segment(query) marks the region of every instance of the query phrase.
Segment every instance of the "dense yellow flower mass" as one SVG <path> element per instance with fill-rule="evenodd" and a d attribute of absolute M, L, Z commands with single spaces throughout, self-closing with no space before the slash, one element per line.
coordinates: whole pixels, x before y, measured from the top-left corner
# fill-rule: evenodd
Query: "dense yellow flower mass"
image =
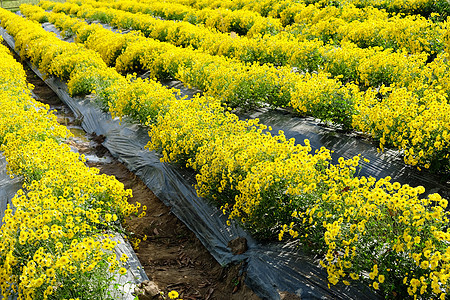
<path fill-rule="evenodd" d="M 311 3 L 320 8 L 330 7 L 339 13 L 339 9 L 345 10 L 339 15 L 344 19 L 351 17 L 366 18 L 371 14 L 387 17 L 388 13 L 419 14 L 426 16 L 434 14 L 438 14 L 445 19 L 449 12 L 449 7 L 445 5 L 445 1 L 419 0 L 352 0 L 343 2 L 339 2 L 326 0 L 320 0 L 316 1 L 305 1 L 305 3 Z M 243 9 L 253 11 L 265 16 L 271 16 L 281 18 L 284 24 L 288 24 L 293 22 L 293 17 L 300 8 L 306 5 L 302 2 L 298 2 L 290 0 L 263 0 L 259 1 L 247 0 L 165 0 L 164 2 L 171 3 L 175 3 L 193 7 L 200 10 L 206 8 L 223 8 L 231 10 L 238 10 Z M 350 6 L 352 13 L 348 13 L 348 6 Z M 141 0 L 141 2 L 149 2 L 149 0 Z"/>
<path fill-rule="evenodd" d="M 297 37 L 285 32 L 275 35 L 267 35 L 251 38 L 236 36 L 215 32 L 203 27 L 195 26 L 185 22 L 174 22 L 156 19 L 144 14 L 135 14 L 100 6 L 97 1 L 94 9 L 87 0 L 84 5 L 79 6 L 74 3 L 56 3 L 42 0 L 39 5 L 46 9 L 52 8 L 54 12 L 62 12 L 75 14 L 79 17 L 95 20 L 105 20 L 112 25 L 125 29 L 140 30 L 147 36 L 179 46 L 190 46 L 201 49 L 211 54 L 238 58 L 246 62 L 272 63 L 276 65 L 289 65 L 297 68 L 302 71 L 315 71 L 321 69 L 335 76 L 341 75 L 343 80 L 355 80 L 369 85 L 369 78 L 375 77 L 375 83 L 370 85 L 389 84 L 407 75 L 406 69 L 422 67 L 427 55 L 418 53 L 410 58 L 402 49 L 392 54 L 392 48 L 383 52 L 384 47 L 378 47 L 367 49 L 359 48 L 348 40 L 343 40 L 340 46 L 332 45 L 323 46 L 323 42 L 316 40 L 305 39 L 304 35 Z M 33 17 L 38 20 L 42 12 Z M 358 64 L 366 66 L 358 69 Z M 347 61 L 351 56 L 352 62 Z M 372 64 L 375 60 L 379 64 Z M 370 66 L 370 70 L 366 69 Z"/>
<path fill-rule="evenodd" d="M 272 33 L 276 33 L 280 31 L 282 27 L 281 22 L 274 18 L 268 17 L 262 17 L 257 13 L 246 10 L 231 11 L 226 9 L 210 9 L 198 10 L 179 4 L 169 4 L 162 2 L 151 2 L 143 3 L 132 1 L 104 2 L 97 3 L 94 1 L 89 3 L 94 7 L 101 6 L 106 6 L 135 13 L 140 12 L 173 20 L 184 20 L 194 24 L 203 24 L 207 27 L 216 29 L 222 32 L 228 32 L 232 31 L 243 35 L 254 36 L 259 34 Z"/>
<path fill-rule="evenodd" d="M 252 37 L 262 34 L 277 34 L 283 31 L 287 31 L 295 35 L 300 35 L 309 39 L 317 38 L 326 42 L 352 41 L 362 47 L 375 46 L 398 49 L 406 48 L 409 52 L 418 53 L 425 51 L 430 54 L 443 50 L 443 41 L 440 37 L 446 32 L 446 23 L 436 23 L 419 15 L 406 16 L 396 15 L 392 17 L 385 11 L 374 8 L 370 6 L 359 8 L 350 3 L 341 7 L 317 5 L 291 1 L 282 1 L 273 5 L 272 10 L 265 18 L 248 9 L 240 9 L 232 11 L 225 8 L 212 9 L 208 7 L 199 10 L 182 4 L 163 1 L 142 1 L 138 3 L 129 1 L 104 2 L 86 1 L 94 7 L 105 6 L 134 13 L 142 13 L 160 17 L 170 20 L 183 20 L 195 24 L 203 24 L 208 27 L 217 29 L 222 32 L 235 32 Z"/>
<path fill-rule="evenodd" d="M 289 237 L 314 250 L 321 258 L 321 264 L 327 271 L 330 284 L 350 284 L 355 280 L 368 281 L 374 290 L 381 290 L 387 297 L 396 294 L 406 297 L 444 298 L 448 289 L 449 253 L 447 224 L 447 200 L 435 193 L 423 198 L 424 188 L 392 183 L 390 178 L 375 179 L 356 176 L 361 156 L 346 160 L 340 157 L 338 165 L 331 164 L 330 151 L 323 148 L 313 153 L 308 141 L 295 145 L 295 140 L 286 140 L 282 131 L 277 135 L 268 134 L 266 126 L 255 120 L 240 120 L 223 106 L 224 98 L 234 105 L 241 99 L 255 99 L 292 105 L 299 111 L 319 116 L 322 111 L 340 114 L 333 121 L 343 118 L 354 127 L 379 139 L 381 147 L 392 145 L 404 150 L 406 163 L 428 166 L 448 163 L 449 125 L 447 58 L 446 53 L 439 53 L 433 63 L 427 64 L 425 54 L 374 48 L 359 48 L 345 41 L 338 47 L 320 44 L 319 53 L 327 59 L 322 63 L 336 78 L 325 72 L 298 74 L 287 66 L 276 68 L 272 65 L 244 64 L 236 58 L 215 57 L 197 50 L 177 48 L 171 44 L 145 38 L 138 33 L 121 35 L 61 14 L 43 12 L 36 7 L 22 6 L 23 13 L 34 19 L 46 18 L 91 49 L 87 50 L 80 45 L 69 46 L 24 19 L 8 15 L 7 28 L 15 37 L 23 53 L 48 74 L 66 79 L 71 93 L 88 93 L 93 91 L 114 116 L 131 118 L 149 126 L 150 143 L 146 147 L 162 152 L 162 161 L 180 163 L 197 171 L 197 191 L 199 195 L 217 204 L 229 216 L 261 238 Z M 155 77 L 172 76 L 206 91 L 206 96 L 189 100 L 179 99 L 154 81 L 122 77 L 105 62 L 122 71 L 150 70 Z M 337 77 L 342 75 L 362 82 L 342 83 Z M 48 57 L 55 67 L 41 65 L 40 57 Z M 65 59 L 63 53 L 71 54 L 73 46 L 81 55 Z M 60 7 L 71 7 L 68 13 L 80 12 L 76 6 L 65 4 Z M 94 222 L 100 217 L 92 210 L 87 217 Z M 69 255 L 62 255 L 60 265 L 69 263 Z M 72 65 L 87 66 L 78 70 L 70 69 Z M 60 45 L 61 52 L 54 51 L 51 45 Z M 84 62 L 84 55 L 95 57 L 89 62 Z M 359 11 L 361 20 L 370 16 Z M 127 22 L 123 14 L 116 22 Z M 230 95 L 230 89 L 240 96 Z M 361 86 L 367 86 L 367 90 L 361 91 Z M 105 214 L 105 220 L 113 217 Z M 352 19 L 350 12 L 345 18 Z M 376 56 L 376 62 L 369 63 Z"/>
<path fill-rule="evenodd" d="M 23 180 L 23 186 L 12 199 L 13 207 L 7 207 L 0 232 L 0 289 L 4 297 L 14 294 L 20 299 L 67 299 L 74 295 L 95 295 L 96 299 L 106 299 L 106 289 L 114 278 L 114 272 L 121 265 L 114 256 L 112 260 L 107 260 L 116 244 L 105 232 L 117 227 L 116 221 L 137 212 L 137 208 L 127 203 L 127 198 L 131 196 L 131 190 L 125 190 L 123 184 L 112 177 L 98 174 L 99 170 L 85 166 L 83 157 L 71 151 L 69 146 L 61 142 L 72 135 L 67 129 L 57 123 L 56 116 L 49 111 L 49 107 L 34 100 L 26 81 L 26 75 L 20 64 L 14 59 L 5 46 L 0 45 L 0 134 L 0 148 L 7 161 L 7 168 L 11 177 L 20 176 Z M 2 10 L 0 14 L 10 14 Z"/>
<path fill-rule="evenodd" d="M 233 59 L 209 55 L 197 50 L 175 47 L 177 42 L 168 38 L 164 38 L 175 45 L 140 36 L 136 34 L 116 34 L 97 25 L 87 25 L 83 22 L 60 14 L 49 13 L 44 16 L 68 34 L 75 33 L 79 41 L 84 41 L 86 46 L 99 52 L 104 60 L 121 71 L 148 70 L 158 78 L 169 76 L 201 89 L 208 95 L 220 98 L 231 107 L 250 108 L 268 103 L 274 106 L 292 106 L 299 114 L 308 114 L 327 122 L 331 122 L 369 134 L 380 142 L 380 149 L 395 147 L 404 151 L 406 164 L 448 172 L 449 159 L 448 118 L 450 108 L 447 99 L 450 92 L 447 79 L 448 60 L 445 53 L 440 53 L 432 63 L 426 64 L 427 57 L 426 53 L 409 54 L 405 51 L 377 48 L 360 48 L 351 43 L 342 42 L 340 47 L 316 44 L 305 53 L 297 52 L 283 55 L 299 61 L 313 51 L 322 63 L 318 73 L 293 73 L 289 67 L 275 67 L 269 64 L 245 64 Z M 134 23 L 139 29 L 149 25 L 149 17 L 102 8 L 91 9 L 90 5 L 81 6 L 72 3 L 58 4 L 41 0 L 41 6 L 88 18 L 101 20 L 105 18 L 112 24 L 129 28 Z M 42 18 L 43 11 L 33 6 L 22 6 L 22 12 L 35 19 Z M 173 34 L 167 31 L 168 25 L 160 25 L 154 35 L 176 36 L 182 29 L 176 25 Z M 183 37 L 197 41 L 203 30 L 195 35 L 190 34 Z M 388 86 L 390 92 L 380 96 L 379 90 L 385 91 L 384 86 Z M 262 45 L 267 44 L 256 39 L 255 43 Z M 295 48 L 288 45 L 285 50 Z M 345 85 L 341 82 L 354 81 Z M 196 31 L 191 28 L 186 33 Z M 218 35 L 214 40 L 221 40 Z M 368 88 L 365 92 L 359 90 Z"/>
<path fill-rule="evenodd" d="M 275 36 L 267 34 L 251 38 L 217 31 L 201 25 L 194 25 L 184 21 L 178 22 L 157 19 L 145 14 L 136 14 L 110 8 L 104 6 L 94 7 L 88 1 L 78 2 L 55 3 L 50 1 L 40 1 L 39 5 L 43 8 L 50 9 L 54 12 L 63 12 L 75 14 L 79 17 L 94 20 L 104 20 L 114 26 L 124 29 L 140 30 L 145 36 L 171 43 L 177 46 L 191 46 L 196 49 L 201 49 L 209 54 L 236 57 L 245 62 L 251 62 L 272 63 L 276 65 L 288 64 L 298 67 L 302 70 L 307 69 L 316 70 L 318 62 L 317 48 L 324 44 L 320 41 L 312 41 L 300 39 L 288 34 L 279 34 Z"/>

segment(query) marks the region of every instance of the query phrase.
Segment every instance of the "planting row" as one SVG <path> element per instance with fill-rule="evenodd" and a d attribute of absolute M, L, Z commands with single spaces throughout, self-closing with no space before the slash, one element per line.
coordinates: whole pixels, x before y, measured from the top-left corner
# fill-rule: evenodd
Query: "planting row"
<path fill-rule="evenodd" d="M 320 60 L 318 49 L 323 46 L 323 42 L 300 40 L 286 34 L 282 34 L 274 36 L 269 35 L 259 38 L 251 38 L 220 32 L 202 25 L 194 25 L 184 21 L 176 22 L 159 19 L 145 14 L 136 14 L 101 6 L 94 8 L 90 4 L 79 1 L 78 4 L 69 2 L 59 3 L 48 1 L 40 1 L 39 5 L 46 10 L 50 9 L 54 12 L 62 12 L 93 21 L 97 20 L 104 23 L 108 23 L 119 28 L 126 29 L 140 30 L 145 36 L 173 44 L 177 46 L 192 47 L 214 55 L 221 55 L 229 57 L 235 57 L 244 62 L 272 63 L 276 65 L 291 65 L 305 71 L 312 70 L 317 70 Z"/>
<path fill-rule="evenodd" d="M 430 0 L 410 0 L 394 1 L 390 0 L 376 1 L 358 0 L 344 1 L 346 2 L 323 0 L 309 0 L 305 1 L 301 1 L 302 5 L 314 4 L 318 7 L 328 9 L 340 9 L 344 10 L 350 7 L 361 8 L 360 12 L 365 11 L 362 9 L 371 9 L 370 7 L 378 8 L 374 12 L 381 15 L 396 14 L 400 13 L 412 15 L 417 14 L 428 17 L 434 13 L 439 15 L 439 20 L 445 20 L 450 12 L 448 3 L 443 0 L 434 1 Z M 288 20 L 289 10 L 293 5 L 295 7 L 298 3 L 291 0 L 278 1 L 272 0 L 255 1 L 249 0 L 241 0 L 237 1 L 231 0 L 222 1 L 212 0 L 171 0 L 166 2 L 186 5 L 198 9 L 211 8 L 209 9 L 219 8 L 223 8 L 231 10 L 238 10 L 243 9 L 257 12 L 263 16 L 269 16 L 281 18 L 285 25 Z"/>
<path fill-rule="evenodd" d="M 427 56 L 423 53 L 415 55 L 409 55 L 401 51 L 393 52 L 389 49 L 385 50 L 378 48 L 362 49 L 351 43 L 345 43 L 338 47 L 330 45 L 325 45 L 318 41 L 301 41 L 288 35 L 266 36 L 261 39 L 251 39 L 244 37 L 232 37 L 228 35 L 211 31 L 201 26 L 194 26 L 184 22 L 173 22 L 156 19 L 145 15 L 129 13 L 104 7 L 93 8 L 89 4 L 77 5 L 68 2 L 64 4 L 41 0 L 40 5 L 45 9 L 53 9 L 54 13 L 62 11 L 68 14 L 75 14 L 79 17 L 86 19 L 104 22 L 122 29 L 132 29 L 141 31 L 146 36 L 179 46 L 191 46 L 213 55 L 222 55 L 246 62 L 272 63 L 276 65 L 287 65 L 292 66 L 303 72 L 320 71 L 327 72 L 345 82 L 354 81 L 366 86 L 377 87 L 384 85 L 406 86 L 417 92 L 419 96 L 423 95 L 423 90 L 428 88 L 450 94 L 445 74 L 441 68 L 447 68 L 448 62 L 445 53 L 436 54 L 436 61 L 426 65 Z M 42 22 L 46 19 L 46 15 L 42 13 L 36 18 Z M 424 84 L 428 86 L 418 86 Z"/>
<path fill-rule="evenodd" d="M 224 9 L 211 9 L 197 10 L 181 4 L 158 2 L 151 2 L 147 3 L 126 1 L 110 2 L 101 2 L 97 4 L 95 0 L 89 3 L 94 7 L 108 5 L 109 7 L 128 11 L 134 13 L 139 12 L 149 14 L 171 20 L 185 20 L 193 24 L 205 24 L 205 26 L 216 29 L 221 32 L 234 32 L 241 35 L 255 36 L 261 34 L 276 34 L 282 30 L 282 25 L 279 20 L 269 17 L 263 17 L 257 13 L 246 10 L 233 11 Z"/>
<path fill-rule="evenodd" d="M 128 1 L 106 2 L 88 1 L 94 7 L 104 6 L 135 13 L 139 12 L 168 20 L 183 20 L 193 24 L 203 24 L 207 27 L 214 28 L 222 32 L 228 32 L 232 31 L 252 37 L 267 34 L 278 34 L 282 31 L 286 31 L 295 36 L 309 40 L 318 39 L 328 43 L 352 42 L 361 47 L 379 46 L 385 49 L 390 48 L 397 50 L 405 49 L 410 53 L 420 53 L 424 51 L 430 54 L 441 52 L 445 45 L 442 38 L 446 33 L 446 23 L 440 22 L 436 23 L 421 16 L 402 16 L 398 15 L 391 17 L 386 13 L 370 7 L 369 8 L 359 9 L 351 5 L 342 8 L 330 7 L 321 8 L 317 6 L 300 3 L 291 3 L 280 15 L 280 20 L 269 17 L 265 18 L 259 17 L 265 20 L 248 27 L 247 15 L 253 13 L 247 10 L 230 11 L 225 9 L 206 9 L 198 10 L 178 4 L 163 2 L 138 2 Z M 243 16 L 235 19 L 228 20 L 228 15 L 237 15 L 238 13 Z M 291 25 L 284 27 L 280 24 L 286 25 L 292 23 Z M 248 31 L 243 30 L 247 25 Z"/>
<path fill-rule="evenodd" d="M 163 78 L 170 77 L 178 79 L 189 85 L 194 86 L 204 91 L 207 95 L 217 97 L 230 107 L 253 108 L 268 104 L 274 107 L 291 105 L 300 112 L 307 112 L 326 121 L 330 121 L 350 127 L 351 123 L 352 95 L 350 91 L 355 90 L 356 95 L 357 87 L 353 85 L 345 87 L 337 80 L 331 78 L 325 73 L 301 75 L 293 72 L 289 67 L 276 68 L 270 65 L 246 64 L 234 59 L 209 55 L 197 50 L 182 48 L 152 39 L 143 37 L 135 33 L 121 34 L 110 31 L 97 24 L 89 25 L 83 20 L 69 17 L 64 14 L 49 13 L 36 6 L 24 5 L 22 9 L 23 13 L 29 17 L 39 20 L 44 16 L 67 34 L 76 34 L 77 42 L 85 43 L 86 47 L 97 51 L 109 65 L 115 66 L 117 70 L 124 72 L 147 70 L 151 71 L 151 77 Z M 324 105 L 337 106 L 338 110 L 329 110 L 311 105 L 317 99 L 309 89 L 314 83 L 320 87 L 318 93 L 324 93 L 328 90 L 329 97 L 323 97 Z M 323 88 L 318 84 L 322 82 Z"/>
<path fill-rule="evenodd" d="M 232 107 L 250 108 L 266 103 L 275 106 L 291 106 L 300 113 L 304 112 L 325 121 L 331 121 L 369 134 L 380 141 L 381 150 L 387 145 L 404 150 L 406 164 L 422 166 L 440 172 L 448 172 L 449 161 L 450 125 L 449 113 L 450 107 L 446 99 L 448 88 L 446 54 L 442 54 L 435 61 L 416 71 L 409 69 L 409 78 L 412 78 L 408 88 L 383 88 L 379 90 L 370 89 L 363 93 L 353 84 L 342 85 L 338 80 L 327 77 L 326 73 L 299 75 L 286 67 L 276 68 L 266 65 L 246 65 L 235 60 L 209 55 L 196 50 L 180 48 L 132 33 L 126 34 L 114 33 L 98 25 L 88 25 L 84 22 L 61 14 L 48 13 L 37 7 L 24 5 L 21 10 L 28 16 L 38 20 L 49 20 L 68 34 L 76 34 L 78 41 L 99 52 L 105 61 L 122 71 L 150 70 L 152 76 L 160 78 L 170 76 L 205 91 L 207 95 L 217 97 Z"/>
<path fill-rule="evenodd" d="M 394 83 L 404 85 L 414 79 L 426 63 L 427 57 L 426 53 L 409 55 L 401 51 L 383 50 L 379 48 L 362 49 L 351 43 L 342 43 L 339 47 L 332 45 L 325 45 L 320 41 L 300 40 L 288 34 L 271 35 L 255 38 L 239 37 L 213 31 L 202 26 L 197 26 L 184 22 L 176 22 L 157 19 L 147 15 L 130 13 L 105 7 L 93 8 L 90 4 L 79 5 L 70 2 L 58 3 L 47 1 L 41 1 L 40 6 L 46 10 L 50 9 L 54 12 L 63 12 L 67 14 L 73 14 L 80 18 L 104 22 L 122 29 L 140 30 L 145 36 L 173 44 L 177 46 L 191 46 L 213 55 L 221 55 L 238 59 L 244 62 L 253 63 L 271 63 L 278 66 L 283 65 L 289 65 L 303 72 L 321 71 L 328 72 L 335 77 L 339 77 L 344 82 L 355 81 L 367 86 L 390 85 Z M 46 18 L 43 13 L 39 18 Z"/>
<path fill-rule="evenodd" d="M 201 196 L 221 206 L 225 213 L 261 238 L 290 236 L 322 256 L 322 264 L 328 271 L 330 284 L 341 282 L 348 284 L 353 280 L 362 280 L 370 283 L 373 289 L 382 291 L 385 296 L 403 296 L 445 297 L 450 259 L 449 236 L 445 231 L 447 214 L 443 211 L 448 202 L 435 193 L 421 200 L 417 197 L 424 192 L 423 186 L 415 188 L 390 182 L 390 177 L 376 181 L 372 178 L 355 177 L 359 162 L 359 155 L 349 160 L 339 159 L 339 165 L 330 165 L 330 152 L 323 148 L 313 154 L 307 140 L 304 145 L 295 144 L 295 140 L 286 140 L 282 132 L 275 136 L 265 131 L 266 127 L 255 120 L 240 121 L 216 100 L 209 97 L 195 97 L 191 100 L 177 100 L 173 97 L 158 97 L 170 92 L 151 82 L 141 80 L 127 81 L 105 65 L 85 68 L 81 74 L 72 66 L 86 64 L 85 55 L 89 54 L 92 61 L 97 61 L 98 55 L 91 51 L 62 42 L 35 24 L 13 15 L 8 15 L 7 29 L 17 39 L 22 55 L 31 59 L 39 56 L 53 58 L 49 61 L 53 68 L 47 69 L 45 61 L 33 59 L 35 64 L 46 70 L 54 70 L 48 75 L 62 75 L 57 70 L 69 70 L 69 83 L 87 78 L 91 81 L 86 92 L 93 91 L 110 101 L 102 101 L 114 107 L 120 101 L 130 99 L 129 112 L 150 107 L 156 112 L 148 118 L 150 141 L 147 148 L 162 151 L 162 160 L 185 164 L 198 172 L 196 189 Z M 78 47 L 77 54 L 69 51 L 70 47 Z M 132 92 L 128 93 L 128 86 L 133 86 Z M 155 92 L 146 90 L 151 85 Z M 113 73 L 115 80 L 110 80 Z"/>
<path fill-rule="evenodd" d="M 389 13 L 392 14 L 420 15 L 427 18 L 431 17 L 439 21 L 445 21 L 450 14 L 450 6 L 448 2 L 444 0 L 406 0 L 396 1 L 388 0 L 378 1 L 356 0 L 352 0 L 348 2 L 360 8 L 365 7 L 372 6 L 380 10 L 384 10 Z M 332 1 L 322 0 L 316 1 L 311 1 L 317 5 L 324 6 L 330 5 L 337 6 L 343 5 L 343 3 L 333 3 Z"/>
<path fill-rule="evenodd" d="M 21 176 L 23 180 L 23 189 L 19 190 L 12 200 L 14 207 L 7 207 L 0 232 L 0 288 L 4 298 L 14 294 L 20 299 L 67 299 L 89 294 L 89 299 L 111 299 L 115 297 L 110 290 L 118 276 L 126 273 L 126 269 L 122 266 L 127 260 L 126 256 L 117 258 L 113 250 L 116 244 L 108 234 L 118 229 L 119 221 L 138 210 L 135 206 L 128 204 L 127 198 L 131 196 L 131 190 L 125 190 L 122 184 L 112 177 L 98 174 L 98 169 L 85 167 L 84 158 L 73 152 L 63 141 L 71 135 L 67 129 L 57 123 L 56 117 L 47 106 L 34 100 L 21 65 L 14 59 L 5 46 L 0 44 L 0 149 L 8 162 L 7 166 L 10 176 Z M 9 12 L 0 9 L 2 24 L 9 18 Z"/>

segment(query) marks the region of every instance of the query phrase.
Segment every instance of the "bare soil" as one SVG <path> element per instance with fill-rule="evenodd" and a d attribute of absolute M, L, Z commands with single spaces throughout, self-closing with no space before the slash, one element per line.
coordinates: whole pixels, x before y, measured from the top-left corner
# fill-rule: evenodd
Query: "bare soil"
<path fill-rule="evenodd" d="M 147 215 L 142 218 L 134 218 L 126 221 L 125 228 L 130 232 L 131 240 L 138 237 L 142 240 L 136 252 L 147 275 L 166 295 L 170 291 L 174 290 L 178 291 L 181 299 L 242 299 L 255 300 L 260 298 L 243 283 L 245 274 L 241 274 L 239 265 L 221 267 L 189 229 L 170 212 L 170 208 L 165 206 L 142 181 L 122 164 L 112 157 L 108 163 L 88 162 L 89 166 L 99 168 L 102 173 L 113 175 L 128 188 L 133 190 L 133 196 L 130 200 L 131 203 L 138 202 L 147 206 Z M 39 100 L 50 105 L 60 117 L 61 122 L 65 125 L 73 126 L 77 123 L 70 111 L 59 99 L 55 93 L 29 68 L 24 64 L 27 75 L 28 82 L 34 85 L 33 91 Z M 88 136 L 89 140 L 84 142 L 75 140 L 68 143 L 82 153 L 95 154 L 99 157 L 110 156 L 109 151 L 100 145 L 104 137 Z M 146 241 L 142 239 L 147 236 Z"/>

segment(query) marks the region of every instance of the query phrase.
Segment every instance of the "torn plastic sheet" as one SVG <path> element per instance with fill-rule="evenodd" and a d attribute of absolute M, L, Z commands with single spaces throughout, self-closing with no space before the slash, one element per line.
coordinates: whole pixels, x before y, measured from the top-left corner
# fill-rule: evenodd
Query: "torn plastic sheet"
<path fill-rule="evenodd" d="M 222 265 L 245 260 L 246 283 L 258 295 L 264 299 L 280 299 L 279 292 L 286 291 L 295 294 L 303 299 L 379 299 L 368 287 L 357 284 L 350 286 L 338 285 L 329 290 L 326 271 L 318 267 L 317 263 L 310 258 L 302 255 L 293 244 L 271 244 L 263 245 L 254 240 L 249 234 L 239 227 L 226 225 L 227 218 L 217 209 L 198 197 L 193 186 L 195 175 L 193 171 L 181 168 L 175 165 L 160 162 L 160 155 L 143 148 L 149 140 L 147 129 L 137 125 L 124 122 L 120 123 L 118 119 L 111 119 L 110 114 L 102 111 L 87 97 L 83 98 L 71 98 L 67 93 L 66 85 L 55 78 L 48 78 L 44 80 L 60 98 L 64 102 L 71 108 L 77 118 L 82 120 L 82 126 L 87 132 L 105 136 L 104 146 L 133 172 L 143 180 L 159 199 L 163 201 L 180 220 L 192 231 L 218 262 Z M 249 249 L 241 255 L 233 255 L 231 251 L 227 246 L 229 242 L 238 237 L 246 237 Z M 14 41 L 9 35 L 3 34 L 6 41 L 14 49 Z M 37 75 L 43 78 L 41 73 L 37 69 L 33 68 Z"/>

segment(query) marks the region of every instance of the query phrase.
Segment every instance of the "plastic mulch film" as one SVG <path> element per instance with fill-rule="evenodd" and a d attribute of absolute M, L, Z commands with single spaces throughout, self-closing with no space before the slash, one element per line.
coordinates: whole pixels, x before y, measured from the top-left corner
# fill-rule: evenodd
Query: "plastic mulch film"
<path fill-rule="evenodd" d="M 202 243 L 221 265 L 241 261 L 245 262 L 243 271 L 246 272 L 246 284 L 264 299 L 280 299 L 280 292 L 285 291 L 295 294 L 303 299 L 375 299 L 380 298 L 366 287 L 361 285 L 343 286 L 335 286 L 329 289 L 326 271 L 318 267 L 312 258 L 304 256 L 293 244 L 260 244 L 239 227 L 226 225 L 227 218 L 217 209 L 198 197 L 193 186 L 195 178 L 193 172 L 168 163 L 161 163 L 159 154 L 143 149 L 149 140 L 146 128 L 124 122 L 120 124 L 118 119 L 111 119 L 110 115 L 100 110 L 89 98 L 72 98 L 68 96 L 65 84 L 54 78 L 44 80 L 72 110 L 78 119 L 82 119 L 82 126 L 87 132 L 105 136 L 104 146 L 133 172 L 140 177 L 159 199 L 169 206 L 174 214 L 193 231 Z M 341 156 L 349 158 L 360 153 L 372 162 L 364 166 L 359 175 L 372 176 L 378 178 L 390 175 L 392 180 L 413 185 L 422 185 L 430 192 L 438 192 L 446 198 L 449 191 L 448 184 L 439 182 L 439 178 L 416 171 L 412 168 L 405 166 L 395 151 L 378 154 L 374 145 L 354 134 L 343 134 L 319 125 L 313 118 L 296 118 L 282 110 L 262 110 L 245 115 L 240 118 L 258 117 L 262 123 L 272 126 L 274 133 L 283 130 L 288 138 L 294 137 L 301 144 L 305 138 L 309 139 L 313 148 L 324 146 L 334 151 L 333 160 Z M 241 255 L 233 255 L 227 244 L 238 237 L 246 237 L 249 249 Z M 191 96 L 195 91 L 186 89 L 178 82 L 163 82 L 168 87 L 180 88 L 182 95 Z M 13 47 L 13 40 L 4 33 L 5 40 Z M 42 78 L 38 70 L 32 69 Z M 48 24 L 43 27 L 49 29 Z"/>

